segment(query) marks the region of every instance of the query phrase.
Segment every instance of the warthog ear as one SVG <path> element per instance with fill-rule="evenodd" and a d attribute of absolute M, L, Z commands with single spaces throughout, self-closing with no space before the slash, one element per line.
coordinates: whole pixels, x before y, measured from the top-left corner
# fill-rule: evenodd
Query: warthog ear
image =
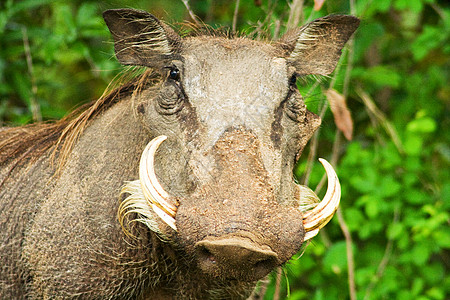
<path fill-rule="evenodd" d="M 340 57 L 342 48 L 359 25 L 359 19 L 353 16 L 341 15 L 331 15 L 315 20 L 310 23 L 286 33 L 279 41 L 279 45 L 288 52 L 287 62 L 294 67 L 299 75 L 313 74 L 326 75 L 330 74 L 335 68 Z"/>
<path fill-rule="evenodd" d="M 147 12 L 139 10 L 129 9 L 114 9 L 103 12 L 103 17 L 114 39 L 116 56 L 120 63 L 124 65 L 136 65 L 154 67 L 159 67 L 163 66 L 165 60 L 170 59 L 181 43 L 181 39 L 179 35 L 169 27 Z"/>

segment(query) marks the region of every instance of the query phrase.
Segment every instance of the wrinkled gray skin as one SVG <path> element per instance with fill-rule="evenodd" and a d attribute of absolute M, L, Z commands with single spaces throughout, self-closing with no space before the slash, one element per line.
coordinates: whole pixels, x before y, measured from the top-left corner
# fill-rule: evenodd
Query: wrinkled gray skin
<path fill-rule="evenodd" d="M 335 68 L 341 49 L 358 25 L 358 19 L 348 16 L 330 16 L 293 31 L 277 42 L 268 43 L 240 38 L 201 35 L 181 38 L 171 29 L 146 12 L 124 9 L 105 11 L 104 18 L 115 40 L 116 56 L 125 65 L 140 65 L 153 68 L 164 77 L 159 83 L 140 92 L 133 100 L 129 94 L 93 120 L 76 143 L 60 175 L 55 178 L 48 154 L 27 166 L 9 171 L 15 160 L 11 159 L 2 165 L 0 195 L 0 299 L 34 298 L 141 299 L 242 299 L 250 294 L 255 282 L 286 261 L 301 248 L 304 233 L 299 205 L 301 195 L 293 179 L 292 170 L 297 157 L 319 124 L 319 117 L 307 111 L 295 84 L 295 76 L 310 74 L 329 74 Z M 155 155 L 156 173 L 164 189 L 180 202 L 176 218 L 177 232 L 158 219 L 162 234 L 168 242 L 163 242 L 145 226 L 135 225 L 136 240 L 126 237 L 117 221 L 118 197 L 121 186 L 127 181 L 138 179 L 138 163 L 142 150 L 151 139 L 160 135 L 168 136 Z"/>

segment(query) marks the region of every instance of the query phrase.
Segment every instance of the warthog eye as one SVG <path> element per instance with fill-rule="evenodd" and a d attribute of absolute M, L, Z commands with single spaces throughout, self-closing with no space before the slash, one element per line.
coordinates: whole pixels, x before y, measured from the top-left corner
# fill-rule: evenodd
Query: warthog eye
<path fill-rule="evenodd" d="M 172 67 L 169 72 L 169 77 L 170 79 L 178 81 L 180 78 L 180 72 L 177 68 L 173 67 Z"/>
<path fill-rule="evenodd" d="M 296 74 L 294 74 L 294 76 L 293 74 L 289 80 L 289 82 L 290 86 L 294 86 L 294 87 L 296 86 L 297 78 Z"/>
<path fill-rule="evenodd" d="M 165 67 L 165 69 L 168 69 L 167 80 L 164 84 L 157 98 L 157 104 L 156 108 L 159 113 L 165 115 L 170 115 L 176 113 L 182 109 L 185 98 L 183 88 L 180 82 L 180 71 L 175 65 Z"/>
<path fill-rule="evenodd" d="M 294 73 L 290 78 L 289 81 L 289 91 L 285 102 L 286 112 L 287 116 L 291 119 L 295 121 L 299 121 L 304 112 L 304 105 L 302 105 L 302 103 L 296 95 L 298 95 L 297 78 L 297 74 Z"/>

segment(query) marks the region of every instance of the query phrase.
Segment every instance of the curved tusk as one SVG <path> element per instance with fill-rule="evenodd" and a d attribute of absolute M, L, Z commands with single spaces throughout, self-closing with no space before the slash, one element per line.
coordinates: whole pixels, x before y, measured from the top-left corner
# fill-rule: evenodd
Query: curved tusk
<path fill-rule="evenodd" d="M 341 189 L 340 185 L 339 180 L 332 166 L 325 159 L 319 158 L 326 171 L 328 179 L 328 186 L 326 194 L 322 201 L 313 209 L 309 211 L 303 215 L 303 224 L 306 232 L 304 240 L 305 241 L 315 236 L 319 231 L 322 228 L 330 221 L 337 209 L 339 205 L 341 194 Z"/>
<path fill-rule="evenodd" d="M 177 231 L 176 225 L 175 224 L 175 218 L 169 215 L 164 211 L 157 206 L 153 204 L 150 204 L 150 205 L 155 213 L 168 225 L 174 230 Z"/>
<path fill-rule="evenodd" d="M 169 195 L 163 188 L 157 179 L 154 168 L 154 160 L 155 152 L 163 141 L 167 139 L 167 136 L 161 135 L 150 141 L 144 150 L 141 157 L 139 168 L 139 177 L 144 196 L 148 203 L 157 215 L 167 224 L 176 231 L 175 220 L 174 218 L 177 210 L 177 207 L 168 201 Z"/>

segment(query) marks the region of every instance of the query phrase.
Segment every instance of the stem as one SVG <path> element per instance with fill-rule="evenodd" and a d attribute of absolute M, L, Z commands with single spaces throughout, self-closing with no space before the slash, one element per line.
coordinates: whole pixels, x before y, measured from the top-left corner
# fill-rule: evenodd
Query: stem
<path fill-rule="evenodd" d="M 297 27 L 300 22 L 302 15 L 304 0 L 293 0 L 293 2 L 289 5 L 290 7 L 290 11 L 287 24 L 287 28 L 288 30 Z"/>
<path fill-rule="evenodd" d="M 348 279 L 350 299 L 352 300 L 356 300 L 356 296 L 355 271 L 354 257 L 353 253 L 352 244 L 353 244 L 351 234 L 345 221 L 342 211 L 342 207 L 339 207 L 337 211 L 338 221 L 341 229 L 344 235 L 346 243 L 346 249 L 348 272 Z M 345 79 L 344 77 L 343 95 L 346 99 L 348 98 L 351 72 L 353 68 L 354 58 L 354 38 L 352 37 L 348 42 L 348 62 L 346 70 Z M 337 163 L 339 155 L 338 151 L 338 147 L 333 149 L 333 153 L 332 162 Z M 350 11 L 352 15 L 356 14 L 355 0 L 349 0 L 350 4 Z M 336 130 L 336 137 L 335 144 L 340 143 L 341 137 L 339 130 Z"/>
<path fill-rule="evenodd" d="M 274 33 L 272 38 L 273 40 L 277 40 L 280 34 L 281 25 L 281 21 L 278 19 L 276 20 L 275 21 L 275 26 Z"/>
<path fill-rule="evenodd" d="M 367 93 L 360 87 L 356 87 L 356 92 L 361 99 L 368 110 L 369 116 L 372 115 L 378 123 L 380 123 L 386 132 L 391 138 L 395 145 L 399 153 L 403 154 L 404 152 L 403 146 L 399 137 L 394 127 L 381 110 L 377 107 L 375 103 L 371 98 L 368 93 Z"/>
<path fill-rule="evenodd" d="M 429 5 L 431 6 L 440 17 L 443 20 L 447 19 L 446 18 L 445 14 L 441 7 L 438 4 L 434 3 L 430 3 Z"/>
<path fill-rule="evenodd" d="M 342 207 L 338 207 L 337 214 L 339 224 L 345 238 L 346 244 L 346 249 L 348 273 L 349 296 L 351 300 L 356 300 L 355 268 L 352 244 L 353 244 L 351 235 L 342 213 Z M 348 42 L 348 62 L 344 79 L 343 94 L 346 99 L 348 97 L 351 71 L 353 67 L 354 55 L 354 41 L 352 37 Z M 340 154 L 339 151 L 341 143 L 341 132 L 336 128 L 335 140 L 333 144 L 333 148 L 331 162 L 332 165 L 336 165 L 339 159 Z M 325 177 L 324 175 L 316 188 L 316 193 L 322 189 L 325 183 Z M 350 0 L 350 8 L 353 15 L 355 11 L 354 0 Z M 336 75 L 333 77 L 330 88 L 334 87 Z"/>
<path fill-rule="evenodd" d="M 39 104 L 37 100 L 37 88 L 36 79 L 34 75 L 32 58 L 31 53 L 28 36 L 26 27 L 22 27 L 23 42 L 27 65 L 31 83 L 31 94 L 29 99 L 30 103 L 33 121 L 38 122 L 42 121 L 42 117 L 40 108 Z"/>
<path fill-rule="evenodd" d="M 356 292 L 355 275 L 354 257 L 353 253 L 352 244 L 353 244 L 351 234 L 346 223 L 342 213 L 342 209 L 343 208 L 339 207 L 336 213 L 338 218 L 339 225 L 344 235 L 346 243 L 346 249 L 348 272 L 348 277 L 350 300 L 356 300 Z M 341 143 L 342 136 L 339 130 L 337 128 L 333 148 L 331 162 L 332 165 L 336 165 L 339 158 L 339 151 Z M 323 176 L 317 187 L 315 192 L 317 193 L 323 188 L 325 181 L 325 176 Z"/>
<path fill-rule="evenodd" d="M 267 291 L 267 288 L 270 283 L 270 279 L 269 281 L 268 277 L 267 275 L 265 279 L 260 281 L 261 284 L 259 292 L 255 295 L 254 296 L 254 297 L 249 299 L 249 300 L 252 299 L 256 300 L 259 299 L 264 299 L 265 295 Z"/>
<path fill-rule="evenodd" d="M 340 206 L 336 212 L 339 224 L 345 238 L 346 244 L 346 251 L 348 271 L 348 276 L 349 294 L 351 300 L 356 300 L 355 269 L 354 258 L 352 244 L 353 244 L 351 234 L 343 216 L 342 209 Z M 346 99 L 348 97 L 351 72 L 353 68 L 354 58 L 354 51 L 353 53 L 354 44 L 353 37 L 348 43 L 347 53 L 348 57 L 346 72 L 344 80 L 343 94 Z M 311 172 L 313 162 L 317 154 L 319 129 L 314 136 L 311 145 L 311 150 L 308 159 L 307 173 L 306 171 L 304 182 L 307 183 Z M 333 145 L 331 164 L 336 165 L 339 159 L 340 153 L 341 140 L 342 140 L 340 131 L 336 129 L 335 139 Z M 330 84 L 330 90 L 335 85 L 337 76 L 342 63 L 342 59 L 336 69 Z M 323 188 L 326 178 L 325 174 L 315 189 L 316 195 Z M 355 15 L 355 9 L 354 0 L 349 0 L 351 13 Z M 328 102 L 325 103 L 320 112 L 322 118 L 328 106 Z M 288 28 L 291 20 L 291 14 L 289 15 Z"/>
<path fill-rule="evenodd" d="M 339 207 L 336 213 L 338 218 L 339 225 L 344 235 L 346 243 L 346 249 L 348 272 L 348 277 L 350 300 L 356 300 L 356 292 L 355 275 L 354 257 L 353 253 L 352 244 L 353 244 L 351 234 L 345 221 L 342 213 L 342 209 L 343 208 Z M 333 144 L 333 148 L 331 162 L 332 165 L 336 165 L 339 158 L 339 151 L 341 143 L 342 136 L 339 130 L 337 128 L 335 136 L 335 140 Z M 315 193 L 317 194 L 323 188 L 325 181 L 325 174 L 319 183 L 316 188 Z"/>
<path fill-rule="evenodd" d="M 236 33 L 237 20 L 239 8 L 240 0 L 236 0 L 236 3 L 234 13 L 232 24 L 232 32 L 235 33 Z"/>
<path fill-rule="evenodd" d="M 273 300 L 279 300 L 280 298 L 281 286 L 282 268 L 280 267 L 277 268 L 276 281 L 275 290 L 273 298 Z"/>
<path fill-rule="evenodd" d="M 259 40 L 262 35 L 263 37 L 264 32 L 263 28 L 268 26 L 270 25 L 270 21 L 272 17 L 273 12 L 276 6 L 276 2 L 272 5 L 270 0 L 268 3 L 268 8 L 265 12 L 266 17 L 265 18 L 262 22 L 258 20 L 256 28 L 247 35 L 253 37 L 257 40 Z"/>
<path fill-rule="evenodd" d="M 352 37 L 348 42 L 348 48 L 347 46 L 348 51 L 347 56 L 348 54 L 348 59 L 345 77 L 344 79 L 343 94 L 346 99 L 347 99 L 348 95 L 349 84 L 350 82 L 351 72 L 353 68 L 354 60 L 354 37 Z M 352 15 L 356 14 L 356 10 L 354 0 L 350 0 L 350 10 Z"/>
<path fill-rule="evenodd" d="M 350 232 L 346 223 L 343 217 L 342 211 L 339 207 L 336 213 L 338 218 L 339 224 L 344 235 L 346 242 L 346 250 L 348 270 L 348 277 L 350 297 L 351 300 L 357 300 L 356 295 L 355 276 L 354 258 L 352 246 L 352 238 Z"/>
<path fill-rule="evenodd" d="M 374 288 L 377 282 L 382 276 L 390 259 L 392 253 L 393 247 L 393 240 L 389 239 L 387 244 L 385 250 L 383 257 L 381 260 L 376 273 L 375 277 L 367 288 L 363 300 L 369 299 L 371 292 Z M 398 222 L 399 214 L 399 210 L 397 207 L 394 211 L 394 214 L 392 223 L 395 224 Z"/>
<path fill-rule="evenodd" d="M 348 58 L 346 72 L 344 79 L 343 88 L 343 94 L 346 99 L 347 99 L 349 92 L 349 86 L 351 74 L 352 68 L 353 70 L 354 57 L 353 53 L 354 45 L 354 40 L 352 37 L 348 42 Z"/>
<path fill-rule="evenodd" d="M 186 8 L 191 18 L 197 26 L 200 26 L 201 25 L 197 18 L 190 7 L 189 2 L 189 0 L 182 0 L 182 1 Z"/>

